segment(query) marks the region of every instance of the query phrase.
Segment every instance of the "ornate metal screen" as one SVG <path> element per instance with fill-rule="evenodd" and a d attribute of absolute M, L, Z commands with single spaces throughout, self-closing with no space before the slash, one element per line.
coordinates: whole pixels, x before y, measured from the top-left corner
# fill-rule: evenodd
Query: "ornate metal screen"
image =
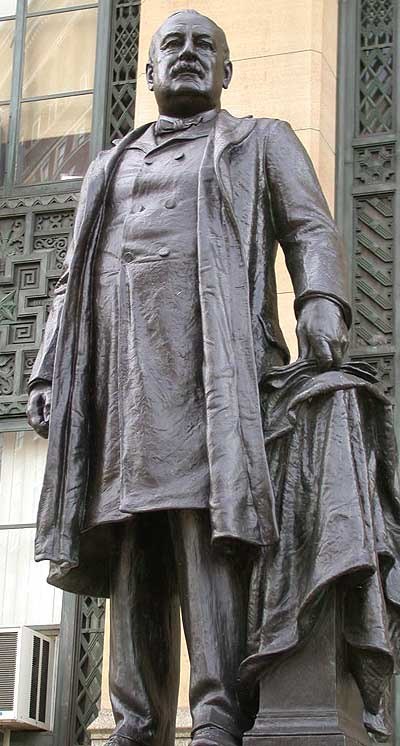
<path fill-rule="evenodd" d="M 400 98 L 398 93 L 400 61 L 400 9 L 398 0 L 340 0 L 339 65 L 337 191 L 337 218 L 350 254 L 352 272 L 350 278 L 354 317 L 351 345 L 351 357 L 368 362 L 375 368 L 383 389 L 395 403 L 396 426 L 398 439 L 400 435 L 400 284 L 400 170 L 398 160 L 400 140 Z M 400 681 L 395 677 L 394 694 L 395 732 L 391 744 L 400 743 Z"/>
<path fill-rule="evenodd" d="M 17 123 L 21 104 L 19 94 L 23 48 L 23 35 L 26 7 L 23 0 L 18 0 L 17 33 L 20 47 L 15 49 L 14 62 L 15 95 L 13 120 L 15 127 L 10 132 L 8 175 L 4 187 L 0 191 L 0 430 L 23 429 L 27 427 L 25 412 L 27 396 L 26 384 L 41 341 L 53 287 L 59 277 L 72 226 L 80 185 L 76 180 L 65 188 L 65 183 L 49 184 L 38 184 L 30 189 L 15 184 L 16 162 L 12 151 L 18 152 Z M 99 22 L 98 45 L 97 67 L 98 71 L 93 110 L 92 155 L 96 155 L 96 149 L 109 145 L 113 139 L 123 136 L 133 127 L 137 69 L 140 9 L 140 0 L 102 0 L 99 4 Z M 59 142 L 58 150 L 61 159 L 64 142 Z"/>
<path fill-rule="evenodd" d="M 73 223 L 74 211 L 78 196 L 77 192 L 61 195 L 12 198 L 0 199 L 0 417 L 6 430 L 10 425 L 10 418 L 24 417 L 26 405 L 26 387 L 41 339 L 48 312 L 52 290 L 60 274 Z M 15 427 L 25 426 L 24 420 L 15 420 Z"/>
<path fill-rule="evenodd" d="M 339 110 L 339 145 L 337 205 L 337 215 L 351 254 L 354 321 L 352 340 L 352 356 L 364 360 L 375 366 L 385 392 L 394 398 L 400 393 L 397 385 L 398 369 L 396 362 L 399 352 L 399 314 L 396 308 L 396 296 L 395 277 L 400 267 L 399 230 L 399 171 L 396 158 L 396 149 L 399 143 L 398 88 L 398 2 L 394 0 L 357 0 L 341 3 L 342 18 L 340 39 L 341 49 Z"/>
<path fill-rule="evenodd" d="M 112 31 L 112 50 L 110 70 L 108 117 L 108 134 L 109 142 L 122 137 L 134 126 L 134 106 L 135 102 L 138 56 L 139 29 L 140 13 L 140 0 L 117 0 L 113 6 Z"/>
<path fill-rule="evenodd" d="M 75 727 L 75 732 L 72 746 L 91 743 L 86 730 L 97 716 L 99 709 L 99 702 L 101 694 L 101 680 L 103 653 L 105 609 L 105 603 L 103 599 L 96 599 L 86 596 L 81 598 L 81 625 L 78 645 L 77 676 L 77 688 L 75 700 L 75 711 L 74 715 Z"/>
<path fill-rule="evenodd" d="M 91 742 L 86 728 L 97 716 L 100 705 L 102 660 L 103 654 L 105 611 L 105 602 L 101 599 L 94 599 L 88 596 L 80 597 L 64 592 L 58 668 L 57 695 L 55 711 L 55 725 L 52 746 L 85 746 Z"/>
<path fill-rule="evenodd" d="M 395 5 L 394 0 L 361 0 L 359 11 L 358 41 L 359 45 L 359 73 L 357 131 L 360 136 L 375 135 L 379 133 L 389 133 L 393 132 L 395 122 L 393 97 L 394 91 L 394 41 L 395 25 L 394 21 Z"/>

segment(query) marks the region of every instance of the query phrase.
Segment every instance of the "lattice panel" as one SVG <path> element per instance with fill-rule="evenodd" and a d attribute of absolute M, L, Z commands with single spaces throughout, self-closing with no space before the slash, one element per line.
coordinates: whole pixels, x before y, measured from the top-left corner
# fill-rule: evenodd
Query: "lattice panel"
<path fill-rule="evenodd" d="M 75 738 L 74 743 L 81 745 L 90 744 L 90 738 L 87 732 L 88 727 L 98 715 L 101 692 L 101 681 L 104 637 L 105 605 L 105 600 L 84 596 L 82 600 L 81 630 L 78 669 L 78 685 L 76 705 Z"/>
<path fill-rule="evenodd" d="M 60 275 L 72 227 L 77 195 L 71 194 L 54 197 L 32 198 L 4 201 L 0 207 L 0 422 L 6 418 L 25 415 L 27 395 L 27 383 L 41 340 L 55 283 Z"/>
<path fill-rule="evenodd" d="M 396 334 L 396 308 L 394 302 L 394 276 L 398 273 L 399 259 L 395 251 L 399 243 L 397 226 L 394 219 L 397 196 L 397 127 L 394 94 L 396 87 L 397 34 L 396 29 L 396 0 L 356 0 L 357 12 L 358 60 L 353 70 L 343 70 L 342 75 L 352 75 L 356 94 L 357 120 L 352 131 L 353 163 L 352 187 L 353 195 L 352 234 L 348 233 L 347 240 L 353 251 L 353 294 L 354 318 L 351 357 L 368 363 L 374 367 L 382 388 L 393 400 L 397 399 L 395 362 Z"/>
<path fill-rule="evenodd" d="M 393 319 L 392 285 L 393 249 L 393 195 L 384 195 L 373 197 L 357 198 L 355 202 L 355 278 L 355 347 L 388 345 L 392 343 Z"/>
<path fill-rule="evenodd" d="M 394 0 L 361 0 L 360 27 L 360 43 L 359 118 L 359 135 L 389 132 L 393 131 L 394 49 Z"/>
<path fill-rule="evenodd" d="M 109 142 L 122 137 L 134 127 L 134 115 L 138 57 L 140 10 L 140 0 L 114 0 L 113 7 L 113 28 L 111 62 L 109 105 L 109 123 L 108 130 Z"/>
<path fill-rule="evenodd" d="M 382 45 L 389 45 L 393 43 L 394 33 L 394 7 L 393 0 L 361 0 L 360 17 L 361 49 Z"/>
<path fill-rule="evenodd" d="M 385 144 L 369 147 L 360 147 L 355 149 L 354 172 L 354 179 L 356 184 L 366 186 L 377 184 L 393 184 L 395 180 L 396 159 L 394 144 Z"/>

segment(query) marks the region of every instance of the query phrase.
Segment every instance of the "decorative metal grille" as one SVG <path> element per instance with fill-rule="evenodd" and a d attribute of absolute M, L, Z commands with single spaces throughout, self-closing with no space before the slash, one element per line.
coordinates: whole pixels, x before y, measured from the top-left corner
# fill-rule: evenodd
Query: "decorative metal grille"
<path fill-rule="evenodd" d="M 354 243 L 356 256 L 355 269 L 355 317 L 354 321 L 355 335 L 354 343 L 356 347 L 367 345 L 375 347 L 392 344 L 393 338 L 392 275 L 393 217 L 393 199 L 391 194 L 378 197 L 358 197 L 355 201 L 355 239 Z"/>
<path fill-rule="evenodd" d="M 393 184 L 395 180 L 395 152 L 393 144 L 378 144 L 377 146 L 365 147 L 360 147 L 356 149 L 354 155 L 355 159 L 354 166 L 354 179 L 356 186 L 370 186 L 376 184 Z"/>
<path fill-rule="evenodd" d="M 394 0 L 361 0 L 360 9 L 360 51 L 359 106 L 359 135 L 366 135 L 381 132 L 391 132 L 393 128 L 393 102 L 394 40 Z"/>
<path fill-rule="evenodd" d="M 74 212 L 78 195 L 73 193 L 64 195 L 11 198 L 0 201 L 0 420 L 0 429 L 7 426 L 7 419 L 20 416 L 22 426 L 25 413 L 27 395 L 26 386 L 41 340 L 53 289 L 60 274 L 70 234 L 72 230 Z"/>
<path fill-rule="evenodd" d="M 74 746 L 90 744 L 90 739 L 86 729 L 97 716 L 99 711 L 99 704 L 101 693 L 101 683 L 103 652 L 105 611 L 105 600 L 92 598 L 85 595 L 82 599 L 81 624 L 78 657 L 78 675 L 76 705 Z"/>
<path fill-rule="evenodd" d="M 134 125 L 134 110 L 136 91 L 139 39 L 140 7 L 141 0 L 115 0 L 113 10 L 112 43 L 110 79 L 109 104 L 108 110 L 109 114 L 108 135 L 110 144 L 114 139 L 122 138 Z"/>
<path fill-rule="evenodd" d="M 374 368 L 382 390 L 393 400 L 397 436 L 400 441 L 400 284 L 400 175 L 398 159 L 400 131 L 398 91 L 400 66 L 399 42 L 400 0 L 339 0 L 340 10 L 338 96 L 337 188 L 336 199 L 337 216 L 352 262 L 351 284 L 354 319 L 350 352 L 352 359 L 366 362 Z M 394 712 L 396 733 L 390 743 L 400 743 L 400 676 L 396 676 L 394 687 L 387 690 L 385 709 L 388 727 Z M 393 707 L 392 692 L 397 703 Z"/>
<path fill-rule="evenodd" d="M 353 194 L 351 224 L 345 220 L 348 226 L 347 241 L 352 250 L 353 268 L 353 298 L 354 320 L 352 342 L 352 357 L 370 363 L 375 369 L 385 392 L 395 398 L 396 309 L 394 299 L 394 276 L 399 259 L 395 254 L 395 247 L 398 242 L 398 228 L 394 219 L 398 197 L 396 187 L 396 130 L 397 126 L 393 92 L 396 88 L 395 50 L 396 24 L 395 0 L 357 0 L 356 27 L 359 61 L 351 72 L 353 76 L 356 120 L 354 129 L 346 134 L 353 153 L 353 163 L 347 166 L 347 187 Z M 347 109 L 351 112 L 352 102 L 347 100 Z M 348 65 L 342 74 L 349 75 Z"/>

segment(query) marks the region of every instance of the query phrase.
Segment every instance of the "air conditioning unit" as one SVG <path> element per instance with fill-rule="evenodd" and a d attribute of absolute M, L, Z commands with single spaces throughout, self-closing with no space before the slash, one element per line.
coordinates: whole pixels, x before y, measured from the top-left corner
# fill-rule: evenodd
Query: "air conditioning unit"
<path fill-rule="evenodd" d="M 53 699 L 55 684 L 55 639 L 44 635 L 26 626 L 16 628 L 0 628 L 0 730 L 50 730 L 52 725 Z"/>

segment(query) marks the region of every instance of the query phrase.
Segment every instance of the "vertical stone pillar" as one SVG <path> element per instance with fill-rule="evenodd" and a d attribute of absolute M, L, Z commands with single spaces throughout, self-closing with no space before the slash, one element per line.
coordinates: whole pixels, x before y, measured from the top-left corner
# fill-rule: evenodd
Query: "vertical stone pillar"
<path fill-rule="evenodd" d="M 103 665 L 102 672 L 102 685 L 100 709 L 98 716 L 94 722 L 89 726 L 88 731 L 90 733 L 92 746 L 103 746 L 114 728 L 115 724 L 111 709 L 111 705 L 109 697 L 108 681 L 109 669 L 110 624 L 110 605 L 108 600 L 106 606 L 106 610 L 104 636 Z"/>
<path fill-rule="evenodd" d="M 190 665 L 183 630 L 182 628 L 181 633 L 181 660 L 180 687 L 178 701 L 178 708 L 176 726 L 176 742 L 177 746 L 190 746 L 190 733 L 192 725 L 189 707 L 189 693 Z"/>

